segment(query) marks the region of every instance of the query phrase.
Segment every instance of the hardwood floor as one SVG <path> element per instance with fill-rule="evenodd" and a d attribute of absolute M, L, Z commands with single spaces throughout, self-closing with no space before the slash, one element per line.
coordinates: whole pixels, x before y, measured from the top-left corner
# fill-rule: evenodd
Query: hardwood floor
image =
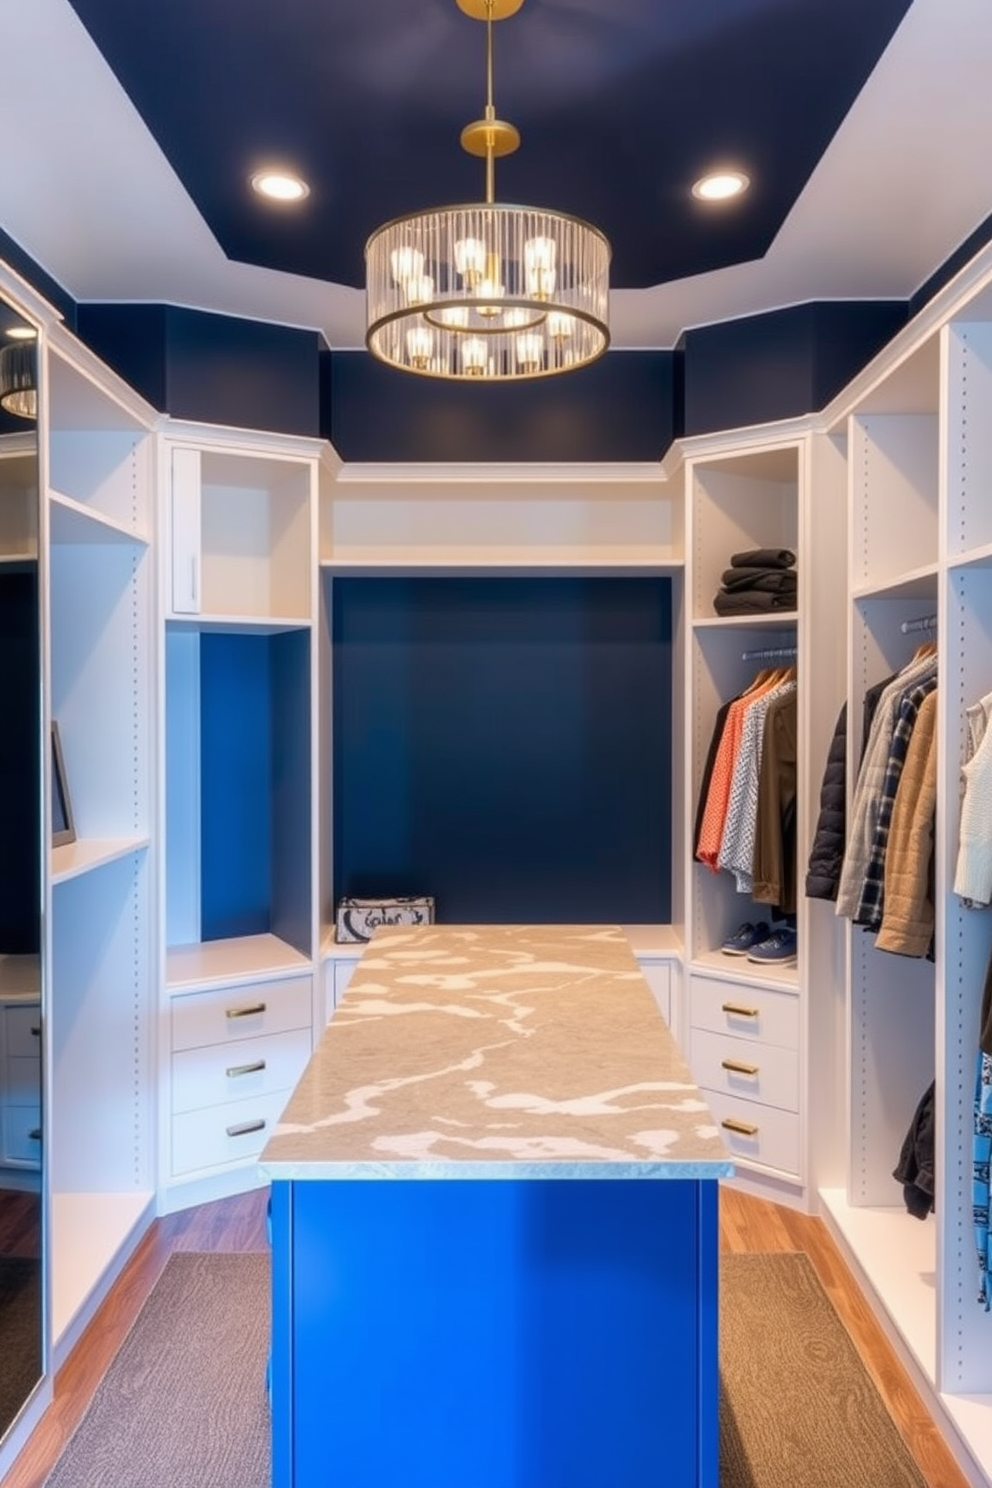
<path fill-rule="evenodd" d="M 241 1252 L 267 1250 L 264 1190 L 165 1217 L 152 1226 L 95 1318 L 55 1380 L 55 1399 L 3 1483 L 1 1488 L 40 1488 L 170 1255 L 177 1250 Z M 815 1267 L 821 1282 L 855 1342 L 930 1488 L 969 1488 L 890 1345 L 861 1296 L 822 1221 L 725 1188 L 721 1198 L 721 1248 L 726 1251 L 806 1251 Z"/>

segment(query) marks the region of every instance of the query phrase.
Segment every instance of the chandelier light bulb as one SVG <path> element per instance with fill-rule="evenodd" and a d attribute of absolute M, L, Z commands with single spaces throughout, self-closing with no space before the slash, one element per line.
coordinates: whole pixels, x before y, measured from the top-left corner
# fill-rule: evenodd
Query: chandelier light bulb
<path fill-rule="evenodd" d="M 392 250 L 390 257 L 391 271 L 393 279 L 398 285 L 404 285 L 415 279 L 419 279 L 424 273 L 424 256 L 421 251 L 409 245 L 404 245 Z"/>
<path fill-rule="evenodd" d="M 544 349 L 543 338 L 539 333 L 527 332 L 515 336 L 515 348 L 517 363 L 523 369 L 530 372 L 536 371 L 542 364 Z"/>
<path fill-rule="evenodd" d="M 411 364 L 415 367 L 422 370 L 428 367 L 433 351 L 434 339 L 432 331 L 426 326 L 415 326 L 407 331 L 406 337 L 407 343 L 407 349 Z"/>
<path fill-rule="evenodd" d="M 469 287 L 473 287 L 481 281 L 485 272 L 487 256 L 485 243 L 478 239 L 469 237 L 455 242 L 454 249 L 454 260 L 456 269 Z"/>
<path fill-rule="evenodd" d="M 468 376 L 481 377 L 486 372 L 488 356 L 488 350 L 485 340 L 480 337 L 471 337 L 463 342 L 461 348 L 462 368 Z"/>
<path fill-rule="evenodd" d="M 572 316 L 559 312 L 551 312 L 547 318 L 548 333 L 551 338 L 559 341 L 569 338 L 572 334 L 575 322 Z"/>
<path fill-rule="evenodd" d="M 434 292 L 434 279 L 429 275 L 422 274 L 418 276 L 414 276 L 404 283 L 408 303 L 412 305 L 428 304 L 432 301 Z"/>

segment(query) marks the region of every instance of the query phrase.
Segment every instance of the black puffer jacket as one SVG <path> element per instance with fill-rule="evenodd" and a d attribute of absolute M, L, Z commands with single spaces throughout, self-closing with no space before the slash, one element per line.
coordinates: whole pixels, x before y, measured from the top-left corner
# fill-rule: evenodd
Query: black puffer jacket
<path fill-rule="evenodd" d="M 847 707 L 846 702 L 840 712 L 828 753 L 820 794 L 820 809 L 807 869 L 805 888 L 807 897 L 835 900 L 837 895 L 845 846 L 846 822 L 846 755 Z"/>

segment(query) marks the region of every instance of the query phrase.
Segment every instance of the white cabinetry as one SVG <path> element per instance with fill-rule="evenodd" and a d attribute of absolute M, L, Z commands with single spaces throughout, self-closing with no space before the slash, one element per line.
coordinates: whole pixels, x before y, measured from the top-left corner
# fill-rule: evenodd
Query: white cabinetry
<path fill-rule="evenodd" d="M 807 1047 L 811 994 L 832 952 L 822 940 L 839 940 L 836 930 L 816 923 L 803 897 L 803 880 L 823 761 L 842 697 L 843 673 L 836 649 L 844 612 L 835 574 L 841 570 L 844 551 L 844 490 L 836 454 L 807 432 L 788 437 L 771 429 L 690 444 L 685 448 L 690 620 L 687 627 L 686 852 L 687 947 L 686 1046 L 691 1064 L 743 1174 L 766 1177 L 804 1199 L 815 1132 L 807 1119 L 809 1080 Z M 795 743 L 783 760 L 781 809 L 794 818 L 794 848 L 779 867 L 777 896 L 769 900 L 727 868 L 696 860 L 698 814 L 707 796 L 707 761 L 723 707 L 773 670 L 795 669 Z M 728 616 L 715 614 L 714 600 L 732 555 L 758 549 L 787 549 L 797 554 L 798 586 L 796 608 Z M 761 965 L 721 952 L 722 943 L 744 922 L 796 925 L 798 958 L 793 965 Z M 823 474 L 814 501 L 813 471 Z"/>
<path fill-rule="evenodd" d="M 37 1174 L 41 1166 L 41 997 L 0 993 L 0 1068 L 3 1074 L 0 1089 L 0 1168 Z M 3 1186 L 18 1186 L 17 1180 L 11 1172 L 3 1172 Z"/>
<path fill-rule="evenodd" d="M 165 989 L 170 1002 L 169 1041 L 161 1056 L 161 1167 L 167 1207 L 257 1182 L 253 1161 L 309 1055 L 315 1011 L 313 990 L 317 829 L 315 667 L 312 639 L 315 577 L 317 446 L 314 442 L 170 425 L 161 453 L 165 687 Z M 235 993 L 266 1004 L 265 1016 L 230 1013 L 224 1000 Z M 231 1040 L 243 1045 L 236 1059 L 223 1053 Z M 205 1021 L 211 1008 L 221 1008 L 216 1030 Z M 198 1193 L 185 1187 L 195 1178 L 207 1180 Z"/>
<path fill-rule="evenodd" d="M 312 980 L 308 974 L 172 992 L 171 1005 L 171 1140 L 170 1177 L 180 1179 L 248 1161 L 258 1155 L 311 1052 Z"/>

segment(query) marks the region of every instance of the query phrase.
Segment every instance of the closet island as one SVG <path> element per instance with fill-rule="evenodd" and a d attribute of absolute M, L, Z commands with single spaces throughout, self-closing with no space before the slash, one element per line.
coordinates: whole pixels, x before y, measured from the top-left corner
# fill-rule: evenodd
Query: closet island
<path fill-rule="evenodd" d="M 665 1482 L 668 1488 L 717 1488 L 717 1181 L 734 1170 L 716 1125 L 667 1029 L 623 931 L 613 926 L 434 926 L 377 931 L 260 1160 L 272 1187 L 273 1309 L 271 1387 L 274 1488 L 600 1488 L 603 1483 Z"/>

